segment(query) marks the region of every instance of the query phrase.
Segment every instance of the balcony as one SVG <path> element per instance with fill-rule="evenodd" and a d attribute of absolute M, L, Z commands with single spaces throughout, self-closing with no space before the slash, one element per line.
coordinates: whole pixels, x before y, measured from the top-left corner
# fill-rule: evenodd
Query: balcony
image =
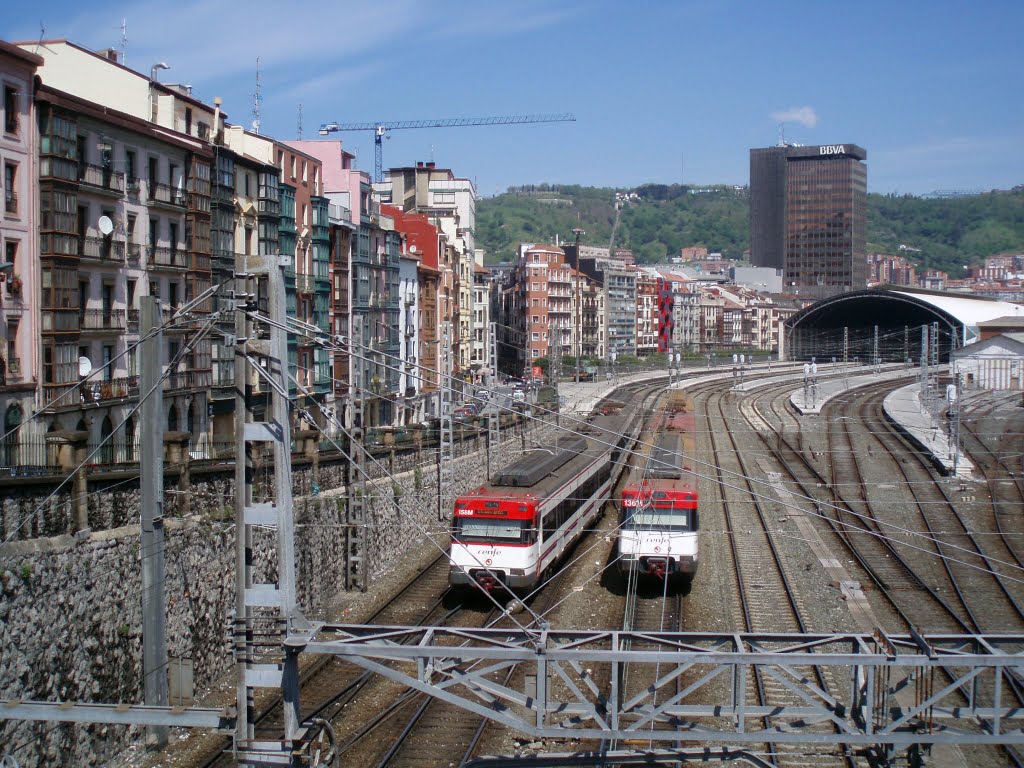
<path fill-rule="evenodd" d="M 140 310 L 136 309 L 127 309 L 127 332 L 132 333 L 140 333 Z M 163 328 L 163 333 L 185 333 L 190 331 L 189 323 L 178 321 L 173 326 Z M 164 326 L 168 325 L 174 312 L 178 308 L 162 305 L 161 308 L 161 322 Z"/>
<path fill-rule="evenodd" d="M 149 182 L 149 201 L 178 209 L 184 209 L 186 204 L 186 198 L 183 190 L 168 184 Z"/>
<path fill-rule="evenodd" d="M 18 195 L 14 192 L 8 191 L 5 197 L 5 212 L 8 214 L 18 214 Z"/>
<path fill-rule="evenodd" d="M 121 242 L 115 242 L 111 238 L 85 237 L 80 240 L 79 249 L 79 256 L 84 259 L 92 259 L 106 262 L 123 263 L 125 256 L 125 245 Z"/>
<path fill-rule="evenodd" d="M 210 254 L 192 251 L 191 254 L 191 261 L 190 268 L 192 271 L 211 272 L 212 262 Z"/>
<path fill-rule="evenodd" d="M 258 213 L 271 216 L 276 216 L 280 215 L 280 204 L 279 200 L 262 197 L 258 199 Z"/>
<path fill-rule="evenodd" d="M 114 170 L 109 166 L 101 166 L 85 163 L 79 163 L 79 179 L 80 183 L 89 187 L 118 195 L 123 195 L 125 191 L 125 174 Z"/>
<path fill-rule="evenodd" d="M 77 307 L 56 309 L 43 309 L 41 315 L 42 331 L 49 333 L 77 333 L 80 328 L 79 312 Z"/>
<path fill-rule="evenodd" d="M 212 386 L 213 376 L 212 370 L 189 370 L 187 371 L 176 371 L 168 373 L 165 379 L 163 387 L 166 392 L 182 391 L 205 390 Z"/>
<path fill-rule="evenodd" d="M 48 155 L 41 155 L 40 160 L 39 171 L 41 180 L 56 179 L 68 181 L 78 181 L 78 163 L 73 159 Z"/>
<path fill-rule="evenodd" d="M 296 274 L 295 277 L 297 293 L 311 294 L 315 293 L 315 283 L 313 275 L 307 274 Z"/>
<path fill-rule="evenodd" d="M 188 265 L 187 260 L 187 252 L 179 247 L 174 248 L 162 246 L 155 246 L 151 244 L 148 249 L 148 258 L 147 267 L 151 269 L 187 269 Z"/>
<path fill-rule="evenodd" d="M 225 205 L 232 205 L 234 200 L 234 193 L 232 187 L 215 183 L 212 187 L 212 199 L 214 203 Z"/>
<path fill-rule="evenodd" d="M 137 243 L 128 243 L 126 247 L 126 252 L 128 260 L 137 262 L 141 257 L 141 245 Z"/>
<path fill-rule="evenodd" d="M 80 327 L 83 331 L 116 332 L 123 332 L 126 327 L 126 310 L 101 309 L 86 309 L 80 311 Z"/>

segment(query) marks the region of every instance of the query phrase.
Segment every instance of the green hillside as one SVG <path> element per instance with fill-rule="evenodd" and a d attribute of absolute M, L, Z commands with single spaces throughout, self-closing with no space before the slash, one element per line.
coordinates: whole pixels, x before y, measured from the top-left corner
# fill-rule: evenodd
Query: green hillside
<path fill-rule="evenodd" d="M 1012 191 L 949 199 L 929 199 L 906 196 L 869 195 L 869 250 L 897 254 L 901 244 L 920 250 L 904 254 L 920 265 L 956 273 L 966 264 L 977 263 L 986 256 L 1009 250 L 1024 251 L 1024 187 Z M 634 190 L 639 199 L 631 199 L 623 205 L 614 245 L 631 248 L 641 263 L 663 262 L 686 246 L 700 245 L 737 259 L 749 245 L 747 189 L 724 186 L 697 189 L 678 185 L 645 185 Z M 607 248 L 615 218 L 615 190 L 576 186 L 540 185 L 513 188 L 501 195 L 479 201 L 477 212 L 477 240 L 488 253 L 488 264 L 513 259 L 519 242 L 553 242 L 556 236 L 572 243 L 574 226 L 586 230 L 582 243 Z"/>

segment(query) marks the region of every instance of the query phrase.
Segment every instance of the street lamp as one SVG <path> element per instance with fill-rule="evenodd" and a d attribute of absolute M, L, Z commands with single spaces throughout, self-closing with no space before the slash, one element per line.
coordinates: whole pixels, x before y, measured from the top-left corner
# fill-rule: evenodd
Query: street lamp
<path fill-rule="evenodd" d="M 575 382 L 580 383 L 581 359 L 583 346 L 582 341 L 583 320 L 582 299 L 582 274 L 580 268 L 581 264 L 580 255 L 580 240 L 585 231 L 578 227 L 572 230 L 575 238 L 576 272 L 577 270 L 577 302 L 578 324 L 577 343 L 576 366 L 576 373 Z"/>

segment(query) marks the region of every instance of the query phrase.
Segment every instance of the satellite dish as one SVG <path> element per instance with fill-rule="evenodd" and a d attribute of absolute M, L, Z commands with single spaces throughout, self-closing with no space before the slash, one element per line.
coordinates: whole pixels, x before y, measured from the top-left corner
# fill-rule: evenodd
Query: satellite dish
<path fill-rule="evenodd" d="M 110 235 L 114 230 L 114 224 L 110 217 L 103 215 L 98 219 L 98 227 L 101 233 L 105 236 Z"/>
<path fill-rule="evenodd" d="M 92 372 L 92 364 L 88 357 L 82 356 L 79 359 L 79 373 L 80 377 L 86 377 Z"/>

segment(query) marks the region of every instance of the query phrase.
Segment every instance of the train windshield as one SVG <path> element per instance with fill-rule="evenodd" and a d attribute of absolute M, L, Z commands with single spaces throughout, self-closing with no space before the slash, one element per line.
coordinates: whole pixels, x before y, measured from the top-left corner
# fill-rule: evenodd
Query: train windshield
<path fill-rule="evenodd" d="M 668 509 L 655 509 L 647 507 L 634 511 L 623 527 L 627 529 L 637 530 L 654 529 L 676 532 L 687 532 L 693 530 L 692 524 L 693 518 L 690 513 L 694 510 Z"/>
<path fill-rule="evenodd" d="M 519 520 L 474 518 L 456 518 L 453 536 L 456 541 L 463 543 L 496 543 L 500 544 L 523 543 L 529 543 L 533 541 L 534 530 L 528 527 L 529 521 Z"/>

